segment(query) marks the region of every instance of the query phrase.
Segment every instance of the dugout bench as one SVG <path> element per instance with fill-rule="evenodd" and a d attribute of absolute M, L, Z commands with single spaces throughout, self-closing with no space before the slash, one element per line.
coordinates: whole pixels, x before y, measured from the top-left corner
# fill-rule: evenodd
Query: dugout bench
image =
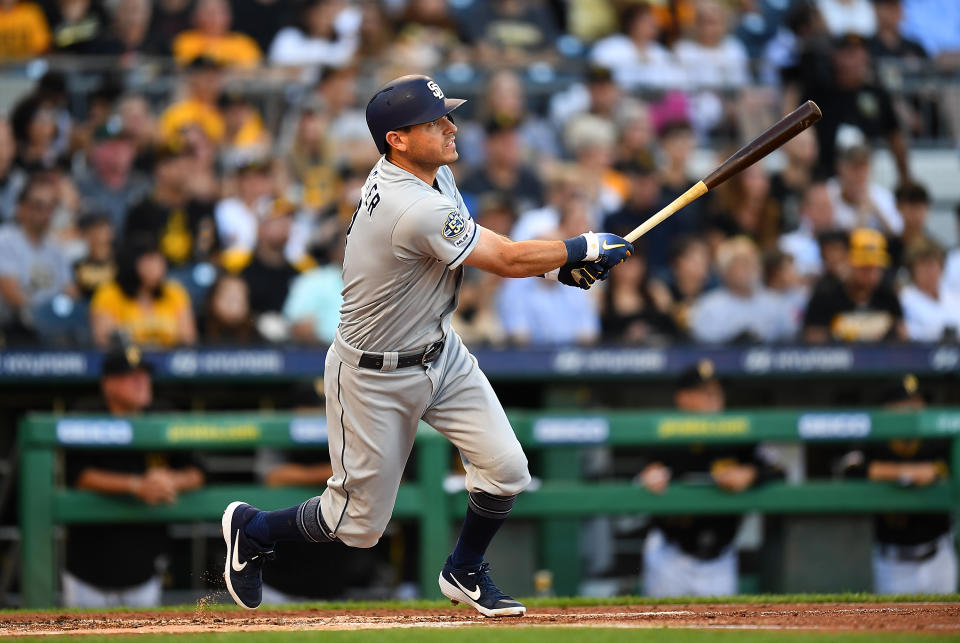
<path fill-rule="evenodd" d="M 531 455 L 542 450 L 533 473 L 544 481 L 538 490 L 521 494 L 512 515 L 540 520 L 540 566 L 554 573 L 554 590 L 561 595 L 574 593 L 579 576 L 576 520 L 592 515 L 730 513 L 757 512 L 770 514 L 867 513 L 879 511 L 942 512 L 960 510 L 960 406 L 915 413 L 818 410 L 733 411 L 715 415 L 694 415 L 671 412 L 592 411 L 583 413 L 510 412 L 509 417 L 521 442 Z M 240 498 L 266 510 L 295 505 L 318 492 L 315 488 L 269 488 L 258 485 L 213 485 L 181 495 L 174 505 L 147 508 L 136 499 L 61 488 L 55 484 L 55 452 L 60 449 L 248 450 L 259 447 L 273 448 L 320 447 L 326 442 L 326 425 L 323 416 L 277 414 L 190 414 L 154 415 L 133 419 L 106 418 L 102 416 L 29 414 L 21 421 L 18 433 L 23 606 L 53 607 L 56 595 L 54 525 L 105 522 L 217 522 L 226 504 Z M 734 495 L 709 486 L 672 485 L 664 495 L 656 496 L 628 482 L 580 482 L 578 451 L 588 446 L 667 446 L 692 442 L 717 443 L 875 440 L 912 437 L 951 439 L 950 480 L 923 488 L 901 488 L 891 484 L 857 481 L 771 482 Z M 447 494 L 442 487 L 449 470 L 451 447 L 444 437 L 422 424 L 416 440 L 416 480 L 401 484 L 393 516 L 419 522 L 420 586 L 423 597 L 440 597 L 434 577 L 452 543 L 454 523 L 461 519 L 466 503 L 466 492 Z"/>

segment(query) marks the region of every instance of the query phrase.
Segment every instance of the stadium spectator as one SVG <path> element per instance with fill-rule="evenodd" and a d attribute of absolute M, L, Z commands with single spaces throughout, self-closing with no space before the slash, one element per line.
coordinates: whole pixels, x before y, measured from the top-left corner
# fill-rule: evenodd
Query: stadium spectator
<path fill-rule="evenodd" d="M 484 130 L 486 134 L 484 166 L 468 176 L 459 187 L 466 198 L 474 201 L 485 196 L 492 195 L 512 200 L 520 212 L 539 207 L 543 204 L 543 187 L 533 168 L 524 162 L 520 141 L 519 122 L 512 119 L 505 120 L 491 120 L 485 124 Z"/>
<path fill-rule="evenodd" d="M 239 92 L 227 92 L 220 97 L 219 104 L 224 121 L 225 129 L 224 145 L 221 151 L 221 155 L 226 163 L 239 156 L 253 154 L 265 155 L 271 148 L 271 137 L 269 131 L 265 128 L 260 114 L 247 95 Z"/>
<path fill-rule="evenodd" d="M 159 133 L 157 120 L 152 112 L 149 104 L 144 96 L 130 93 L 121 97 L 117 104 L 116 112 L 120 119 L 122 129 L 126 132 L 133 142 L 136 152 L 133 166 L 136 172 L 149 173 L 153 171 L 153 155 L 159 140 Z M 134 3 L 141 0 L 129 0 Z"/>
<path fill-rule="evenodd" d="M 638 248 L 636 254 L 617 268 L 623 268 L 611 273 L 604 291 L 601 318 L 602 339 L 607 342 L 634 344 L 664 344 L 678 338 L 680 333 L 670 312 L 672 302 L 669 292 L 663 284 L 648 277 L 644 253 Z"/>
<path fill-rule="evenodd" d="M 914 341 L 935 342 L 944 340 L 955 341 L 960 335 L 960 293 L 948 290 L 943 282 L 944 252 L 938 245 L 931 241 L 923 239 L 911 244 L 906 251 L 905 263 L 909 271 L 911 283 L 901 289 L 899 296 L 908 338 Z"/>
<path fill-rule="evenodd" d="M 193 5 L 193 0 L 156 0 L 153 5 L 149 26 L 146 51 L 151 54 L 166 56 L 171 56 L 171 46 L 176 36 L 190 28 Z"/>
<path fill-rule="evenodd" d="M 638 162 L 622 163 L 617 166 L 618 171 L 627 179 L 629 187 L 628 196 L 623 206 L 618 210 L 604 219 L 602 229 L 607 232 L 612 232 L 620 236 L 624 236 L 630 232 L 659 210 L 661 203 L 661 190 L 655 166 Z"/>
<path fill-rule="evenodd" d="M 420 73 L 425 73 L 442 65 L 457 61 L 469 60 L 469 53 L 464 46 L 459 27 L 453 15 L 453 11 L 445 0 L 410 0 L 397 20 L 396 34 L 392 52 L 398 66 Z"/>
<path fill-rule="evenodd" d="M 47 21 L 51 28 L 52 44 L 52 53 L 59 54 L 81 55 L 95 53 L 100 40 L 105 36 L 109 22 L 107 13 L 100 4 L 91 0 L 58 0 L 47 5 Z"/>
<path fill-rule="evenodd" d="M 734 541 L 742 520 L 739 515 L 672 516 L 654 518 L 644 544 L 642 589 L 646 596 L 720 596 L 736 594 L 738 590 L 738 558 Z M 705 477 L 716 487 L 730 493 L 739 493 L 776 475 L 776 469 L 760 449 L 749 446 L 705 446 L 699 442 L 647 456 L 654 460 L 645 465 L 636 479 L 648 492 L 663 494 L 671 483 L 687 480 L 701 484 Z M 722 413 L 726 404 L 725 395 L 712 361 L 705 359 L 683 371 L 678 380 L 674 395 L 674 407 L 683 413 Z"/>
<path fill-rule="evenodd" d="M 929 194 L 924 186 L 918 183 L 906 183 L 898 186 L 895 191 L 896 206 L 903 222 L 903 230 L 899 237 L 889 239 L 890 251 L 892 258 L 892 266 L 898 267 L 903 265 L 904 255 L 913 245 L 926 242 L 936 243 L 927 230 L 926 223 L 930 200 Z"/>
<path fill-rule="evenodd" d="M 903 22 L 903 0 L 873 0 L 877 27 L 875 35 L 868 42 L 870 55 L 876 61 L 887 59 L 895 59 L 898 64 L 907 64 L 912 69 L 919 69 L 919 62 L 928 58 L 926 51 L 919 43 L 906 37 L 902 34 Z"/>
<path fill-rule="evenodd" d="M 616 123 L 618 130 L 618 150 L 616 155 L 618 162 L 655 165 L 656 134 L 649 108 L 645 105 L 640 103 L 633 103 L 620 110 Z"/>
<path fill-rule="evenodd" d="M 19 196 L 15 223 L 9 223 L 0 228 L 0 327 L 7 345 L 32 340 L 30 315 L 33 308 L 48 302 L 59 293 L 73 294 L 69 265 L 60 247 L 54 242 L 50 233 L 50 222 L 59 200 L 56 183 L 49 174 L 35 174 L 30 177 Z"/>
<path fill-rule="evenodd" d="M 849 259 L 849 251 L 850 235 L 845 231 L 833 229 L 824 232 L 818 235 L 817 240 L 823 269 L 820 277 L 830 277 L 842 281 L 846 280 L 850 270 Z"/>
<path fill-rule="evenodd" d="M 225 272 L 218 276 L 208 291 L 202 335 L 204 341 L 211 344 L 243 345 L 259 341 L 261 337 L 257 332 L 250 306 L 249 286 L 240 276 Z"/>
<path fill-rule="evenodd" d="M 809 298 L 809 284 L 799 273 L 796 269 L 793 257 L 780 249 L 774 248 L 765 252 L 762 259 L 763 269 L 763 286 L 772 294 L 779 298 L 789 315 L 789 322 L 791 329 L 789 334 L 791 339 L 795 337 L 802 324 L 803 315 Z"/>
<path fill-rule="evenodd" d="M 193 13 L 194 29 L 188 29 L 178 34 L 172 44 L 172 54 L 179 65 L 184 66 L 201 57 L 208 57 L 225 67 L 254 68 L 260 65 L 262 53 L 256 42 L 246 34 L 230 31 L 232 16 L 230 5 L 227 0 L 198 0 Z"/>
<path fill-rule="evenodd" d="M 142 200 L 149 190 L 149 181 L 133 169 L 136 152 L 134 141 L 123 129 L 122 120 L 115 115 L 94 132 L 92 146 L 89 153 L 90 169 L 76 180 L 84 210 L 105 212 L 109 215 L 116 229 L 122 233 L 130 207 Z"/>
<path fill-rule="evenodd" d="M 136 343 L 156 347 L 170 347 L 193 344 L 198 337 L 189 295 L 180 284 L 167 280 L 167 263 L 152 236 L 127 240 L 117 254 L 117 275 L 114 281 L 101 285 L 96 291 L 90 304 L 91 331 L 95 344 L 102 347 L 107 346 L 114 332 L 121 329 Z"/>
<path fill-rule="evenodd" d="M 269 50 L 269 61 L 275 65 L 334 67 L 341 68 L 351 64 L 359 46 L 359 32 L 362 16 L 361 9 L 341 0 L 308 0 L 301 4 L 295 26 L 284 27 L 275 36 Z"/>
<path fill-rule="evenodd" d="M 851 231 L 847 274 L 838 279 L 829 274 L 817 283 L 805 313 L 803 336 L 806 342 L 819 343 L 834 341 L 874 342 L 888 340 L 905 340 L 907 336 L 900 302 L 891 285 L 884 280 L 884 270 L 891 264 L 883 235 L 875 230 L 862 228 Z"/>
<path fill-rule="evenodd" d="M 385 7 L 380 3 L 365 3 L 361 4 L 362 18 L 359 32 L 360 38 L 360 45 L 358 51 L 358 58 L 367 61 L 383 65 L 381 72 L 381 78 L 385 80 L 407 73 L 406 70 L 395 70 L 391 68 L 394 61 L 392 57 L 392 46 L 394 35 L 394 26 L 388 15 Z"/>
<path fill-rule="evenodd" d="M 777 246 L 792 257 L 796 271 L 810 283 L 821 276 L 824 270 L 820 249 L 819 238 L 821 234 L 834 230 L 833 208 L 825 182 L 813 182 L 803 191 L 801 201 L 799 205 L 800 223 L 797 230 L 781 235 Z M 846 238 L 842 244 L 846 246 Z"/>
<path fill-rule="evenodd" d="M 870 0 L 817 0 L 817 6 L 831 35 L 840 36 L 849 33 L 866 38 L 874 35 L 877 27 L 875 11 Z"/>
<path fill-rule="evenodd" d="M 684 89 L 715 88 L 738 88 L 744 86 L 749 80 L 748 57 L 743 45 L 729 33 L 728 25 L 729 17 L 725 7 L 720 3 L 713 0 L 707 0 L 697 4 L 693 38 L 678 40 L 673 49 L 677 60 L 684 72 Z"/>
<path fill-rule="evenodd" d="M 514 70 L 501 69 L 494 72 L 487 83 L 475 118 L 462 124 L 459 120 L 457 138 L 461 164 L 473 168 L 481 166 L 485 159 L 483 122 L 517 122 L 523 158 L 536 166 L 545 165 L 560 156 L 560 145 L 556 133 L 547 121 L 528 108 L 526 92 L 520 77 Z"/>
<path fill-rule="evenodd" d="M 583 198 L 580 175 L 576 166 L 572 164 L 559 163 L 546 167 L 545 175 L 546 203 L 541 207 L 521 213 L 509 235 L 513 239 L 517 241 L 542 238 L 546 234 L 556 230 L 559 224 L 561 206 L 571 198 Z"/>
<path fill-rule="evenodd" d="M 313 95 L 329 119 L 325 134 L 333 151 L 333 162 L 339 166 L 362 170 L 365 174 L 370 166 L 379 158 L 376 147 L 370 138 L 364 110 L 358 106 L 358 71 L 350 66 L 342 69 L 333 68 L 327 69 L 322 73 Z"/>
<path fill-rule="evenodd" d="M 344 239 L 341 232 L 323 248 L 315 250 L 313 254 L 317 261 L 318 265 L 296 276 L 290 285 L 290 289 L 282 309 L 283 316 L 290 326 L 291 336 L 294 340 L 304 343 L 319 343 L 328 345 L 333 342 L 339 322 L 340 310 L 343 300 L 341 293 L 343 289 L 342 266 Z"/>
<path fill-rule="evenodd" d="M 26 181 L 26 173 L 15 163 L 17 146 L 10 123 L 5 119 L 0 119 L 0 223 L 5 223 L 11 221 L 15 214 L 17 198 Z"/>
<path fill-rule="evenodd" d="M 160 557 L 169 550 L 166 523 L 161 523 L 73 525 L 67 531 L 65 568 L 61 575 L 64 605 L 70 607 L 143 607 L 160 605 L 163 585 L 163 567 Z M 175 503 L 180 493 L 200 488 L 205 484 L 205 475 L 186 452 L 170 453 L 108 449 L 69 450 L 65 456 L 67 482 L 73 488 L 111 496 L 128 496 L 148 507 Z M 151 367 L 142 357 L 139 347 L 114 338 L 104 359 L 100 383 L 102 401 L 95 407 L 87 410 L 118 418 L 138 415 L 154 407 Z"/>
<path fill-rule="evenodd" d="M 747 237 L 739 236 L 723 242 L 717 250 L 717 264 L 722 280 L 721 286 L 702 295 L 694 304 L 690 312 L 690 331 L 695 341 L 707 343 L 744 343 L 785 341 L 791 339 L 796 329 L 790 305 L 780 297 L 763 288 L 760 260 L 756 246 Z"/>
<path fill-rule="evenodd" d="M 293 19 L 294 11 L 299 3 L 293 3 L 282 0 L 231 0 L 234 29 L 253 38 L 261 51 L 267 52 L 277 33 Z"/>
<path fill-rule="evenodd" d="M 19 0 L 0 0 L 0 60 L 11 61 L 30 59 L 46 52 L 50 46 L 51 38 L 49 27 L 43 12 L 38 5 L 32 2 Z"/>
<path fill-rule="evenodd" d="M 887 90 L 871 81 L 871 62 L 864 40 L 858 36 L 849 34 L 835 40 L 832 56 L 832 75 L 828 77 L 806 77 L 803 96 L 815 100 L 824 115 L 816 127 L 820 152 L 818 170 L 822 176 L 829 176 L 837 170 L 838 149 L 872 142 L 877 138 L 885 138 L 895 159 L 901 181 L 909 180 L 908 149 L 893 107 L 891 96 Z"/>
<path fill-rule="evenodd" d="M 649 3 L 639 2 L 627 6 L 622 13 L 620 23 L 624 33 L 612 35 L 597 41 L 590 53 L 590 63 L 611 70 L 615 80 L 620 87 L 628 91 L 639 89 L 660 89 L 670 87 L 682 87 L 684 79 L 684 73 L 670 51 L 658 42 L 659 26 Z"/>
<path fill-rule="evenodd" d="M 801 224 L 801 201 L 806 190 L 812 181 L 818 153 L 817 140 L 812 130 L 808 128 L 785 143 L 782 149 L 785 159 L 784 167 L 770 177 L 770 193 L 774 201 L 778 205 L 780 228 L 781 233 L 795 231 Z"/>
<path fill-rule="evenodd" d="M 552 14 L 543 5 L 517 0 L 493 0 L 489 2 L 475 3 L 462 26 L 467 38 L 476 49 L 476 60 L 492 67 L 522 67 L 538 62 L 550 62 L 556 59 L 555 45 L 560 32 Z"/>
<path fill-rule="evenodd" d="M 286 156 L 286 167 L 288 178 L 294 182 L 299 190 L 302 205 L 309 210 L 317 212 L 325 209 L 335 201 L 339 178 L 334 161 L 335 150 L 326 135 L 329 120 L 322 105 L 317 100 L 312 100 L 302 105 L 289 151 Z"/>
<path fill-rule="evenodd" d="M 266 313 L 281 314 L 292 282 L 299 274 L 299 270 L 286 259 L 285 252 L 290 236 L 295 206 L 282 198 L 268 198 L 258 202 L 256 212 L 258 224 L 255 246 L 246 264 L 239 274 L 247 284 L 250 292 L 250 307 L 254 314 L 260 316 Z"/>
<path fill-rule="evenodd" d="M 882 513 L 874 516 L 874 545 L 872 555 L 874 592 L 887 595 L 926 594 L 949 594 L 956 591 L 958 576 L 957 556 L 952 533 L 953 517 L 947 513 Z M 919 489 L 947 480 L 950 472 L 948 462 L 949 442 L 945 440 L 897 439 L 871 445 L 843 457 L 849 473 L 878 482 L 895 483 L 900 486 Z M 922 411 L 927 405 L 915 375 L 906 375 L 899 383 L 883 393 L 882 402 L 885 409 L 900 412 Z"/>
<path fill-rule="evenodd" d="M 85 255 L 73 265 L 73 278 L 80 298 L 88 303 L 99 286 L 115 280 L 117 268 L 114 252 L 115 229 L 109 216 L 103 213 L 89 213 L 80 217 L 77 223 L 79 233 L 86 247 Z"/>
<path fill-rule="evenodd" d="M 56 110 L 50 101 L 39 95 L 32 94 L 19 102 L 14 108 L 10 118 L 16 144 L 15 164 L 26 172 L 50 169 L 62 163 L 61 153 L 56 144 L 59 134 Z"/>
<path fill-rule="evenodd" d="M 170 268 L 214 260 L 220 245 L 213 212 L 213 204 L 207 201 L 194 199 L 190 191 L 188 176 L 190 167 L 186 147 L 173 143 L 168 143 L 159 147 L 154 154 L 153 190 L 150 195 L 131 208 L 124 235 L 128 239 L 151 235 L 155 239 Z"/>
<path fill-rule="evenodd" d="M 656 277 L 660 275 L 672 298 L 671 313 L 678 327 L 686 333 L 690 328 L 689 312 L 694 303 L 713 283 L 710 260 L 710 249 L 704 237 L 692 235 L 684 235 L 675 239 L 671 244 L 669 251 L 669 270 L 659 275 L 652 273 Z"/>
<path fill-rule="evenodd" d="M 549 105 L 550 120 L 556 128 L 562 130 L 576 117 L 583 114 L 589 114 L 614 122 L 618 113 L 627 107 L 628 101 L 619 87 L 613 80 L 611 71 L 604 67 L 590 66 L 586 71 L 582 82 L 573 84 L 566 91 L 552 95 Z"/>
<path fill-rule="evenodd" d="M 532 278 L 506 281 L 499 291 L 497 305 L 505 333 L 511 342 L 520 345 L 544 345 L 594 342 L 600 335 L 600 322 L 595 300 L 589 292 L 564 286 L 552 280 Z M 560 227 L 544 238 L 567 238 L 571 235 L 580 234 L 588 229 L 589 221 L 588 203 L 582 198 L 574 198 L 560 206 Z"/>
<path fill-rule="evenodd" d="M 611 121 L 594 115 L 584 114 L 573 119 L 567 124 L 564 134 L 565 145 L 574 157 L 579 181 L 579 188 L 589 201 L 590 228 L 598 227 L 605 216 L 619 209 L 627 193 L 627 184 L 623 176 L 613 168 L 615 159 L 616 127 Z"/>
<path fill-rule="evenodd" d="M 148 41 L 151 11 L 151 0 L 120 0 L 115 5 L 109 30 L 104 33 L 98 41 L 92 44 L 90 53 L 123 57 L 127 58 L 144 53 L 148 46 Z M 130 65 L 133 61 L 127 61 L 125 65 Z"/>
<path fill-rule="evenodd" d="M 771 193 L 769 176 L 761 164 L 753 164 L 737 174 L 718 187 L 712 205 L 716 211 L 709 214 L 709 225 L 713 232 L 723 237 L 742 235 L 749 237 L 763 251 L 775 245 L 780 230 L 779 211 L 778 205 Z"/>
<path fill-rule="evenodd" d="M 855 145 L 841 150 L 837 164 L 837 175 L 827 181 L 827 188 L 831 201 L 835 226 L 845 230 L 866 227 L 877 229 L 889 236 L 899 236 L 903 231 L 903 221 L 897 209 L 894 197 L 890 190 L 870 179 L 871 157 L 869 148 L 862 145 Z"/>
<path fill-rule="evenodd" d="M 689 121 L 672 121 L 665 125 L 659 134 L 659 144 L 663 159 L 660 171 L 660 182 L 662 187 L 661 206 L 666 205 L 688 189 L 694 182 L 689 173 L 688 164 L 695 145 L 695 138 Z M 684 235 L 702 233 L 705 228 L 706 216 L 710 198 L 704 197 L 693 202 L 684 209 L 684 217 L 670 217 L 647 234 L 648 260 L 649 267 L 653 275 L 661 274 L 667 267 L 669 260 L 668 252 L 674 240 Z"/>
<path fill-rule="evenodd" d="M 264 158 L 249 156 L 238 160 L 239 165 L 235 169 L 235 194 L 224 198 L 217 203 L 214 210 L 218 233 L 225 250 L 224 265 L 228 270 L 234 270 L 234 260 L 242 264 L 245 256 L 252 252 L 256 243 L 258 223 L 257 209 L 262 201 L 267 200 L 274 192 L 274 183 L 269 162 Z"/>
<path fill-rule="evenodd" d="M 792 3 L 781 0 L 751 0 L 741 5 L 738 22 L 734 34 L 746 49 L 749 57 L 752 61 L 760 59 L 768 42 L 775 36 L 778 30 L 785 22 Z"/>

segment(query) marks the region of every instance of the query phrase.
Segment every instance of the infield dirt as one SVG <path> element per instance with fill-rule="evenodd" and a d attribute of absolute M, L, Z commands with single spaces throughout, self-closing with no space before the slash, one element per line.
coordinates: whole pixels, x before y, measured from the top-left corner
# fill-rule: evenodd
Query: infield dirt
<path fill-rule="evenodd" d="M 194 613 L 184 612 L 116 611 L 69 613 L 43 612 L 17 612 L 0 614 L 0 636 L 20 636 L 34 634 L 179 634 L 200 632 L 330 630 L 428 627 L 531 626 L 634 627 L 640 628 L 671 627 L 820 630 L 825 631 L 879 631 L 960 633 L 960 603 L 831 604 L 812 603 L 808 604 L 708 605 L 679 605 L 547 608 L 529 609 L 525 618 L 486 619 L 463 608 L 419 609 L 364 609 L 337 611 L 315 609 L 246 611 L 220 610 L 215 606 L 198 606 Z"/>

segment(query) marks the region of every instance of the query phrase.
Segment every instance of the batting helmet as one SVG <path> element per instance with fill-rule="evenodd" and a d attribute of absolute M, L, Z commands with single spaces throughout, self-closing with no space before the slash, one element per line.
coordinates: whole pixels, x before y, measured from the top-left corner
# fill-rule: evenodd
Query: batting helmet
<path fill-rule="evenodd" d="M 389 131 L 418 124 L 431 122 L 446 115 L 464 103 L 466 99 L 456 99 L 446 98 L 437 83 L 426 75 L 407 75 L 392 80 L 378 90 L 367 104 L 366 111 L 367 124 L 380 153 L 385 153 L 387 148 L 385 137 Z"/>

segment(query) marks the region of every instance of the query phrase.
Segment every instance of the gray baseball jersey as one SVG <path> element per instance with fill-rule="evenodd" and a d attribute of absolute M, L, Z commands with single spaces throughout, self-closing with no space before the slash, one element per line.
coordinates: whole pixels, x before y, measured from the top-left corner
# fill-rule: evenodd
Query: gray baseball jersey
<path fill-rule="evenodd" d="M 449 319 L 457 304 L 462 273 L 460 266 L 479 240 L 479 231 L 464 203 L 448 166 L 440 167 L 433 187 L 412 174 L 381 158 L 370 173 L 361 193 L 361 202 L 351 223 L 343 266 L 344 287 L 340 326 L 341 337 L 350 345 L 364 351 L 407 351 L 423 347 L 440 339 L 449 329 Z"/>
<path fill-rule="evenodd" d="M 448 167 L 441 167 L 433 187 L 381 157 L 369 175 L 348 232 L 344 262 L 344 300 L 337 337 L 326 359 L 324 380 L 332 475 L 318 505 L 326 524 L 340 540 L 351 546 L 370 547 L 378 541 L 390 518 L 401 477 L 421 418 L 448 438 L 466 458 L 466 489 L 501 496 L 516 495 L 530 482 L 527 461 L 495 393 L 474 359 L 450 325 L 450 316 L 457 304 L 464 260 L 476 246 L 480 232 L 464 204 Z M 442 338 L 446 339 L 440 355 L 432 363 L 397 369 L 393 353 L 420 350 Z M 382 370 L 359 367 L 363 352 L 385 353 Z"/>

